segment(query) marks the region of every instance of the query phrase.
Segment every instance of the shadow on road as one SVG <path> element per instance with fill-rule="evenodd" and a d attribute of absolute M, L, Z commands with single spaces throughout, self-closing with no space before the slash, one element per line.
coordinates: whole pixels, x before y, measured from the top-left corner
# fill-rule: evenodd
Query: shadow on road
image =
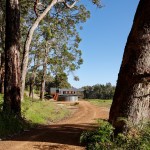
<path fill-rule="evenodd" d="M 48 150 L 53 149 L 53 150 L 57 148 L 58 146 L 59 145 L 55 145 L 56 143 L 59 144 L 64 144 L 77 146 L 81 146 L 80 143 L 80 136 L 83 131 L 92 129 L 96 128 L 96 124 L 59 124 L 57 125 L 41 126 L 36 129 L 34 129 L 30 131 L 25 132 L 19 136 L 17 136 L 12 139 L 9 140 L 13 141 L 17 141 L 40 142 L 44 142 L 53 143 L 55 144 L 53 145 L 39 145 L 41 144 L 34 145 L 34 148 L 40 150 Z"/>

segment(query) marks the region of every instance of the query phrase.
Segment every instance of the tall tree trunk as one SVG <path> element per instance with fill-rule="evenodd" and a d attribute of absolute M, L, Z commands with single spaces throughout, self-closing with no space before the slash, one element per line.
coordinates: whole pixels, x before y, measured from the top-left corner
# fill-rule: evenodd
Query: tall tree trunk
<path fill-rule="evenodd" d="M 44 70 L 46 69 L 43 69 L 43 75 L 41 83 L 41 87 L 40 94 L 40 99 L 43 100 L 44 99 L 45 89 L 45 75 L 46 77 L 45 72 Z"/>
<path fill-rule="evenodd" d="M 0 94 L 2 90 L 2 64 L 1 66 L 2 62 L 1 64 L 2 60 L 2 53 L 0 53 Z"/>
<path fill-rule="evenodd" d="M 41 15 L 39 15 L 32 26 L 29 30 L 26 40 L 24 50 L 22 64 L 21 68 L 22 68 L 21 84 L 21 100 L 23 100 L 24 91 L 25 87 L 25 81 L 27 69 L 29 56 L 29 51 L 31 42 L 33 35 L 33 34 L 35 30 L 38 26 L 40 22 L 47 14 L 56 3 L 58 3 L 58 0 L 52 0 L 49 6 L 45 9 Z"/>
<path fill-rule="evenodd" d="M 116 129 L 117 132 L 122 132 L 126 129 L 127 129 L 125 121 L 118 120 L 119 116 L 127 119 L 130 123 L 134 124 L 138 124 L 142 122 L 146 121 L 150 119 L 150 1 L 148 0 L 141 0 L 139 3 L 131 31 L 129 35 L 125 49 L 122 63 L 118 77 L 117 85 L 112 105 L 110 111 L 109 121 L 113 124 Z"/>
<path fill-rule="evenodd" d="M 1 67 L 0 73 L 1 71 L 0 78 L 0 93 L 4 94 L 4 80 L 5 72 L 4 63 Z"/>
<path fill-rule="evenodd" d="M 6 0 L 6 30 L 5 49 L 5 76 L 4 95 L 4 104 L 3 111 L 7 113 L 14 113 L 18 115 L 21 115 L 21 111 L 20 94 L 20 42 L 19 44 L 20 38 L 20 11 L 19 4 L 18 0 Z"/>
<path fill-rule="evenodd" d="M 32 95 L 32 100 L 34 97 L 34 87 L 36 75 L 36 70 L 33 70 L 32 75 L 30 79 L 30 83 L 29 96 L 30 98 Z"/>
<path fill-rule="evenodd" d="M 4 54 L 5 46 L 5 13 L 4 4 L 3 6 L 4 1 L 0 1 L 0 9 L 2 13 L 1 13 L 0 28 L 0 39 L 1 43 L 0 43 L 1 45 L 0 46 L 2 50 L 1 52 L 0 59 L 1 59 L 0 64 L 0 93 L 4 93 L 4 83 L 5 69 L 5 52 Z"/>
<path fill-rule="evenodd" d="M 40 65 L 39 59 L 39 55 L 35 54 L 34 59 L 34 66 L 32 72 L 32 76 L 30 78 L 30 83 L 29 96 L 30 98 L 32 95 L 32 100 L 34 97 L 34 87 L 35 83 L 36 75 L 37 70 Z"/>
<path fill-rule="evenodd" d="M 41 85 L 40 98 L 42 101 L 44 99 L 45 89 L 45 83 L 46 77 L 47 63 L 47 59 L 48 55 L 47 57 L 48 53 L 48 44 L 46 44 L 45 53 L 43 64 L 43 73 Z"/>

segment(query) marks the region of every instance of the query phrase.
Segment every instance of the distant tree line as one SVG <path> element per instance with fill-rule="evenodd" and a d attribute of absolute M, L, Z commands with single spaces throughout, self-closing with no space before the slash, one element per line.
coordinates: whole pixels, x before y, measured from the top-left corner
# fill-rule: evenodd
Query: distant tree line
<path fill-rule="evenodd" d="M 114 94 L 115 90 L 115 86 L 114 86 L 110 83 L 106 83 L 105 85 L 103 84 L 98 84 L 91 86 L 85 86 L 83 87 L 84 91 L 85 99 L 113 99 Z"/>

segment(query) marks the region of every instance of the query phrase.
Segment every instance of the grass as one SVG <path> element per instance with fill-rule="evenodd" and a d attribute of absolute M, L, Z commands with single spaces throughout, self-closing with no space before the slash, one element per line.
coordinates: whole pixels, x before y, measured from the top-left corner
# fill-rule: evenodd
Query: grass
<path fill-rule="evenodd" d="M 101 107 L 105 107 L 110 108 L 111 104 L 112 104 L 112 100 L 108 100 L 96 99 L 88 99 L 89 102 L 93 104 Z"/>
<path fill-rule="evenodd" d="M 2 108 L 3 98 L 3 94 L 0 94 L 0 112 Z"/>
<path fill-rule="evenodd" d="M 25 98 L 24 103 L 23 101 L 21 107 L 22 111 L 22 115 L 23 119 L 22 118 L 18 119 L 14 114 L 10 115 L 4 114 L 2 113 L 3 95 L 0 94 L 0 138 L 2 138 L 14 135 L 14 134 L 22 132 L 22 131 L 32 127 L 35 127 L 35 125 L 42 124 L 47 125 L 45 124 L 50 124 L 51 122 L 55 122 L 61 120 L 66 117 L 69 116 L 70 112 L 65 106 L 59 106 L 55 103 L 50 101 L 42 101 L 36 100 L 32 101 L 30 98 L 26 97 Z"/>
<path fill-rule="evenodd" d="M 22 113 L 25 118 L 33 123 L 40 124 L 47 124 L 51 122 L 55 122 L 64 118 L 70 114 L 69 110 L 65 107 L 63 106 L 59 106 L 55 103 L 50 101 L 40 101 L 38 100 L 32 101 L 28 98 L 26 97 L 24 102 L 22 104 Z"/>

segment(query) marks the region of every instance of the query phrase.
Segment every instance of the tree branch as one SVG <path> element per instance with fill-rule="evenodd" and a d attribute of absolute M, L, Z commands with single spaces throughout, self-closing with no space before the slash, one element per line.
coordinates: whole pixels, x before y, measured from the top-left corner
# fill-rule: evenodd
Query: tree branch
<path fill-rule="evenodd" d="M 76 5 L 75 4 L 80 0 L 75 0 L 70 6 L 66 1 L 66 0 L 63 1 L 65 2 L 63 2 L 66 7 L 71 9 L 72 8 Z"/>

